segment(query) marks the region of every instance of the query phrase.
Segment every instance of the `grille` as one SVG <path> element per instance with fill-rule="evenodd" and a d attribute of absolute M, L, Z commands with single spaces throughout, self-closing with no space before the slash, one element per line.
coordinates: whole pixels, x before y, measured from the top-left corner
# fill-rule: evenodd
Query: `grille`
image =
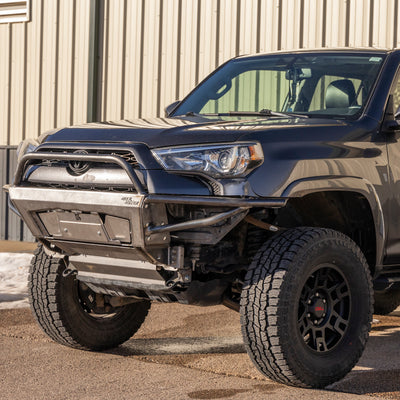
<path fill-rule="evenodd" d="M 221 187 L 217 182 L 210 180 L 208 182 L 212 189 L 214 195 L 221 195 Z"/>
<path fill-rule="evenodd" d="M 61 189 L 80 190 L 102 191 L 107 190 L 105 191 L 125 192 L 136 193 L 136 190 L 132 187 L 123 187 L 104 185 L 87 185 L 56 183 L 48 183 L 44 182 L 39 184 L 37 183 L 31 184 L 31 186 L 36 187 L 45 187 Z"/>
<path fill-rule="evenodd" d="M 138 168 L 139 164 L 136 159 L 133 153 L 127 151 L 101 150 L 94 150 L 86 149 L 88 154 L 93 154 L 118 156 L 124 160 L 134 168 Z M 42 148 L 41 151 L 53 153 L 72 154 L 77 150 L 73 149 L 62 150 L 60 149 L 50 149 Z M 56 163 L 61 164 L 56 160 L 49 162 L 44 162 L 47 164 L 52 163 L 52 164 Z"/>
<path fill-rule="evenodd" d="M 48 148 L 42 147 L 40 151 L 48 153 L 54 154 L 54 159 L 50 160 L 42 160 L 36 163 L 34 168 L 41 167 L 62 167 L 61 176 L 59 170 L 54 169 L 54 175 L 49 176 L 45 170 L 41 176 L 39 171 L 34 178 L 28 179 L 30 185 L 38 187 L 44 187 L 68 189 L 101 191 L 136 192 L 131 183 L 127 184 L 120 182 L 115 182 L 110 184 L 110 181 L 106 182 L 100 178 L 95 182 L 66 182 L 70 179 L 65 179 L 62 174 L 66 174 L 67 177 L 74 175 L 79 177 L 79 173 L 75 173 L 71 166 L 71 161 L 57 160 L 57 154 L 77 154 L 80 149 L 74 148 L 61 149 L 49 147 Z M 102 149 L 92 149 L 85 147 L 85 153 L 89 155 L 109 155 L 119 157 L 129 164 L 134 169 L 139 169 L 139 164 L 136 159 L 135 155 L 131 152 L 126 150 Z M 92 172 L 96 175 L 96 169 L 114 171 L 121 169 L 121 167 L 113 163 L 99 162 L 88 162 L 88 168 L 93 168 Z"/>
<path fill-rule="evenodd" d="M 111 153 L 111 155 L 120 157 L 124 159 L 127 162 L 134 168 L 138 168 L 139 165 L 137 161 L 135 156 L 132 153 L 128 152 L 115 152 L 115 151 Z M 98 154 L 102 154 L 104 153 L 99 153 L 98 151 Z"/>

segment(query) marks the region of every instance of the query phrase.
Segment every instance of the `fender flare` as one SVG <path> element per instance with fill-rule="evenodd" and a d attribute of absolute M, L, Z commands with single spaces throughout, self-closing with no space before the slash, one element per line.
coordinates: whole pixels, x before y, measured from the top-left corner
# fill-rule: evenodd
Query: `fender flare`
<path fill-rule="evenodd" d="M 379 269 L 383 262 L 384 252 L 384 246 L 386 239 L 386 234 L 384 217 L 381 203 L 377 193 L 372 183 L 365 179 L 360 177 L 344 176 L 339 177 L 333 176 L 321 176 L 319 177 L 305 178 L 294 181 L 286 187 L 282 193 L 282 197 L 290 198 L 297 197 L 304 197 L 305 195 L 324 191 L 345 191 L 358 193 L 364 196 L 368 202 L 374 219 L 376 239 L 376 268 Z"/>

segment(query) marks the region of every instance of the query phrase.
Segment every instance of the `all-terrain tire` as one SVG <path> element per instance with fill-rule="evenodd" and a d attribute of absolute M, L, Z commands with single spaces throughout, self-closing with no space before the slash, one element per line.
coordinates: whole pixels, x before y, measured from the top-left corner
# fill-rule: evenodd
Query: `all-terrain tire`
<path fill-rule="evenodd" d="M 30 267 L 28 285 L 29 298 L 32 311 L 40 326 L 47 335 L 57 342 L 70 347 L 88 350 L 102 350 L 115 347 L 129 339 L 139 328 L 144 321 L 150 307 L 150 302 L 145 301 L 130 304 L 116 308 L 112 314 L 92 314 L 85 308 L 79 293 L 79 283 L 73 275 L 63 278 L 62 273 L 67 268 L 63 259 L 48 256 L 40 245 L 35 252 Z"/>
<path fill-rule="evenodd" d="M 244 340 L 248 354 L 259 370 L 268 377 L 279 382 L 296 386 L 322 388 L 344 377 L 352 368 L 360 358 L 366 343 L 371 325 L 373 305 L 373 292 L 370 274 L 365 258 L 356 244 L 348 237 L 340 233 L 329 229 L 315 228 L 296 228 L 287 230 L 266 242 L 256 255 L 247 273 L 241 296 L 241 323 Z"/>
<path fill-rule="evenodd" d="M 375 301 L 374 306 L 374 310 L 375 314 L 386 315 L 390 313 L 400 306 L 400 290 L 397 285 L 397 287 L 390 287 L 383 291 L 375 291 L 374 296 Z"/>

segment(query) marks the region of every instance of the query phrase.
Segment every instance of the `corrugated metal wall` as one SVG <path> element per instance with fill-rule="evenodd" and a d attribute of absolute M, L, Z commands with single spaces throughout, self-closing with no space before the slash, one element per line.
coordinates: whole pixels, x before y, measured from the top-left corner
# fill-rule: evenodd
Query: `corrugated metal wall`
<path fill-rule="evenodd" d="M 0 240 L 34 241 L 34 238 L 25 224 L 21 221 L 19 217 L 8 208 L 8 197 L 5 192 L 1 191 L 0 194 Z M 5 146 L 0 148 L 0 188 L 7 183 L 11 181 L 13 172 L 16 166 L 16 151 L 15 147 Z"/>
<path fill-rule="evenodd" d="M 346 46 L 398 47 L 400 41 L 399 26 L 399 6 L 397 0 L 86 0 L 43 0 L 31 2 L 31 21 L 23 23 L 0 24 L 0 46 L 2 53 L 0 60 L 0 145 L 16 145 L 24 137 L 35 137 L 47 129 L 85 122 L 89 119 L 108 120 L 162 115 L 166 105 L 185 96 L 197 83 L 216 67 L 231 57 L 241 54 L 272 51 L 283 49 Z M 93 30 L 93 11 L 99 20 L 97 29 Z"/>
<path fill-rule="evenodd" d="M 400 43 L 399 26 L 399 6 L 396 0 L 137 0 L 104 0 L 104 42 L 101 50 L 102 72 L 98 114 L 98 118 L 104 120 L 162 115 L 164 107 L 173 101 L 182 98 L 203 78 L 217 66 L 235 55 L 286 49 L 349 46 L 397 47 Z"/>
<path fill-rule="evenodd" d="M 87 118 L 87 110 L 89 22 L 90 1 L 66 0 L 43 0 L 31 2 L 31 18 L 29 22 L 0 24 L 0 48 L 2 53 L 0 59 L 0 145 L 16 145 L 21 140 L 27 137 L 37 137 L 41 132 L 55 127 L 85 122 Z"/>
<path fill-rule="evenodd" d="M 30 2 L 30 22 L 0 24 L 0 145 L 17 145 L 22 138 L 37 136 L 48 129 L 95 120 L 112 120 L 163 115 L 163 108 L 176 99 L 181 99 L 202 79 L 217 66 L 235 55 L 286 49 L 349 46 L 399 47 L 400 41 L 400 8 L 397 0 L 85 0 L 43 0 Z M 24 237 L 25 233 L 16 217 L 5 217 L 4 202 L 2 197 L 1 231 L 2 237 Z M 13 170 L 11 149 L 0 151 L 1 178 L 9 179 L 8 171 Z"/>

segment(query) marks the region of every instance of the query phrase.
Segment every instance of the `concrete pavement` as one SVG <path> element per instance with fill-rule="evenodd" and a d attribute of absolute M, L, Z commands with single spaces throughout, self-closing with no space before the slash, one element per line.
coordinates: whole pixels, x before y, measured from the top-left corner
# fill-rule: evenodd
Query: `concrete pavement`
<path fill-rule="evenodd" d="M 39 329 L 28 309 L 0 310 L 0 399 L 164 399 L 365 399 L 381 398 L 388 399 L 400 399 L 400 310 L 388 317 L 379 317 L 381 322 L 374 327 L 365 353 L 356 368 L 343 380 L 331 386 L 330 390 L 304 390 L 278 384 L 263 377 L 250 362 L 241 341 L 238 314 L 222 306 L 203 308 L 173 304 L 154 304 L 143 326 L 135 336 L 119 348 L 104 353 L 78 351 L 54 343 Z"/>
<path fill-rule="evenodd" d="M 54 343 L 40 330 L 28 309 L 0 310 L 0 399 L 136 399 L 278 399 L 400 399 L 400 308 L 389 316 L 375 316 L 380 322 L 374 325 L 366 350 L 359 363 L 350 374 L 327 390 L 306 390 L 284 386 L 267 379 L 258 372 L 249 359 L 242 343 L 239 320 L 239 314 L 222 306 L 204 308 L 174 304 L 153 304 L 148 318 L 135 336 L 123 345 L 114 350 L 102 353 L 78 351 Z M 0 242 L 0 252 L 33 251 L 36 245 L 31 243 Z"/>

